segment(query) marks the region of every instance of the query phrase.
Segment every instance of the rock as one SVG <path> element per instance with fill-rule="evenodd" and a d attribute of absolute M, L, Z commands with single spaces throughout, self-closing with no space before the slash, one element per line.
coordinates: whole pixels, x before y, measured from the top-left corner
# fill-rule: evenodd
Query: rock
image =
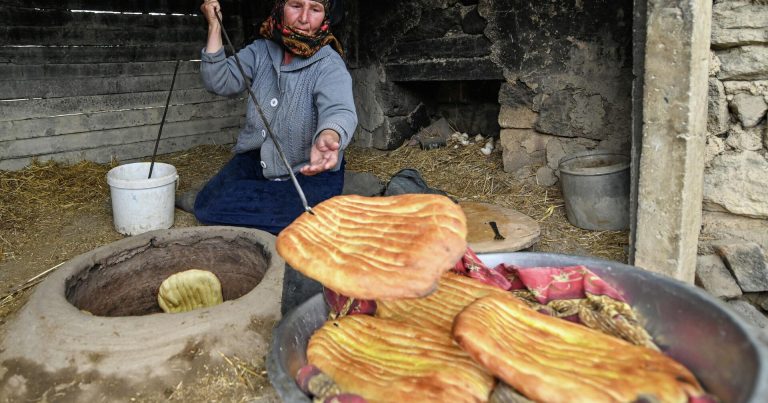
<path fill-rule="evenodd" d="M 755 307 L 746 301 L 739 300 L 728 301 L 727 305 L 750 325 L 762 329 L 768 328 L 768 318 Z"/>
<path fill-rule="evenodd" d="M 717 76 L 721 80 L 755 80 L 768 79 L 768 47 L 760 45 L 748 45 L 717 52 L 717 55 L 721 61 L 721 69 Z"/>
<path fill-rule="evenodd" d="M 760 151 L 763 147 L 763 136 L 765 129 L 765 124 L 745 129 L 742 125 L 736 124 L 731 129 L 725 142 L 726 144 L 734 149 L 744 151 Z"/>
<path fill-rule="evenodd" d="M 768 43 L 768 15 L 765 11 L 765 6 L 752 2 L 719 1 L 713 5 L 713 10 L 711 44 L 714 47 L 732 47 L 757 43 Z"/>
<path fill-rule="evenodd" d="M 450 30 L 456 29 L 461 26 L 461 21 L 460 8 L 456 7 L 440 8 L 435 8 L 424 8 L 421 14 L 420 22 L 404 35 L 403 41 L 413 41 L 422 39 L 437 38 L 444 37 L 446 33 Z"/>
<path fill-rule="evenodd" d="M 768 149 L 768 123 L 767 123 L 764 128 L 763 137 L 763 144 L 766 149 Z"/>
<path fill-rule="evenodd" d="M 380 80 L 380 73 L 374 68 L 361 68 L 352 70 L 351 74 L 356 84 L 353 88 L 355 103 L 359 118 L 359 131 L 369 134 L 373 132 L 384 123 L 385 112 L 382 106 L 377 99 L 377 84 Z M 366 144 L 365 147 L 370 147 L 370 144 Z"/>
<path fill-rule="evenodd" d="M 382 195 L 385 187 L 384 183 L 371 173 L 365 173 L 349 171 L 345 171 L 344 178 L 344 182 L 343 195 L 349 195 L 354 194 L 369 197 Z"/>
<path fill-rule="evenodd" d="M 768 311 L 768 293 L 762 292 L 764 293 L 748 293 L 744 294 L 745 299 L 754 305 L 760 308 L 765 311 Z"/>
<path fill-rule="evenodd" d="M 715 52 L 710 50 L 710 59 L 709 63 L 708 76 L 712 77 L 716 77 L 720 70 L 721 63 L 719 58 Z"/>
<path fill-rule="evenodd" d="M 409 138 L 414 134 L 406 117 L 385 117 L 382 125 L 377 128 L 373 131 L 372 146 L 379 150 L 393 150 L 399 147 Z"/>
<path fill-rule="evenodd" d="M 759 292 L 768 291 L 768 267 L 762 250 L 759 245 L 752 243 L 740 243 L 724 243 L 713 245 L 714 250 L 722 259 L 726 266 L 733 274 L 743 292 Z"/>
<path fill-rule="evenodd" d="M 710 162 L 717 156 L 724 152 L 726 149 L 725 141 L 719 137 L 715 136 L 708 136 L 705 148 L 705 165 L 709 166 Z"/>
<path fill-rule="evenodd" d="M 449 122 L 445 118 L 441 118 L 436 121 L 432 123 L 428 126 L 422 129 L 418 134 L 420 138 L 438 138 L 447 141 L 455 131 L 451 126 Z"/>
<path fill-rule="evenodd" d="M 609 123 L 604 100 L 600 94 L 587 94 L 571 89 L 557 90 L 542 102 L 539 117 L 536 123 L 536 129 L 541 132 L 564 137 L 584 137 L 597 140 L 601 140 L 616 134 Z"/>
<path fill-rule="evenodd" d="M 526 106 L 514 106 L 502 105 L 499 114 L 498 120 L 499 124 L 502 129 L 530 129 L 534 128 L 538 115 L 538 114 Z"/>
<path fill-rule="evenodd" d="M 631 147 L 631 139 L 627 137 L 619 137 L 617 136 L 600 141 L 597 147 L 592 147 L 599 149 L 623 154 L 630 155 Z"/>
<path fill-rule="evenodd" d="M 715 78 L 709 78 L 708 105 L 708 114 L 707 129 L 709 133 L 715 135 L 725 133 L 728 129 L 730 125 L 730 114 L 728 108 L 728 104 L 723 83 L 719 80 Z"/>
<path fill-rule="evenodd" d="M 555 175 L 553 170 L 547 166 L 538 168 L 536 172 L 536 182 L 541 186 L 546 186 L 546 187 L 555 185 L 559 179 Z"/>
<path fill-rule="evenodd" d="M 499 144 L 502 148 L 502 155 L 505 172 L 514 172 L 523 167 L 534 165 L 542 166 L 546 163 L 546 157 L 545 153 L 546 143 L 551 136 L 542 135 L 533 130 L 527 129 L 506 129 L 501 131 Z"/>
<path fill-rule="evenodd" d="M 751 80 L 747 81 L 726 81 L 722 82 L 725 89 L 725 95 L 731 97 L 741 93 L 745 93 L 753 95 L 760 95 L 764 97 L 768 97 L 768 84 L 768 80 Z M 768 98 L 764 100 L 768 103 Z"/>
<path fill-rule="evenodd" d="M 765 116 L 768 106 L 762 96 L 752 95 L 744 93 L 736 94 L 730 104 L 731 109 L 738 118 L 744 128 L 749 128 L 758 124 Z"/>
<path fill-rule="evenodd" d="M 760 245 L 761 249 L 765 251 L 768 250 L 768 220 L 751 218 L 725 213 L 704 211 L 702 215 L 702 228 L 700 236 L 699 250 L 699 254 L 707 254 L 714 253 L 712 245 L 725 241 L 751 242 Z"/>
<path fill-rule="evenodd" d="M 712 295 L 719 298 L 734 298 L 742 295 L 742 291 L 734 278 L 720 258 L 716 255 L 697 256 L 697 261 L 695 277 L 695 283 Z"/>
<path fill-rule="evenodd" d="M 387 116 L 403 116 L 411 113 L 418 108 L 421 102 L 418 96 L 411 90 L 401 85 L 389 81 L 378 84 L 377 101 L 382 109 L 382 113 Z M 365 77 L 368 79 L 377 79 L 373 77 Z"/>
<path fill-rule="evenodd" d="M 463 17 L 461 23 L 462 29 L 464 33 L 471 34 L 482 34 L 484 31 L 487 24 L 486 20 L 481 17 L 476 6 L 471 11 L 467 12 Z"/>
<path fill-rule="evenodd" d="M 768 187 L 765 182 L 766 174 L 768 170 L 768 162 L 765 157 L 754 151 L 744 151 L 742 152 L 726 152 L 714 158 L 704 174 L 703 201 L 704 209 L 710 211 L 723 211 L 755 218 L 768 218 Z"/>
<path fill-rule="evenodd" d="M 766 148 L 768 148 L 768 123 L 766 123 L 763 132 L 763 146 Z"/>
<path fill-rule="evenodd" d="M 567 155 L 571 155 L 583 152 L 597 148 L 598 142 L 592 140 L 581 138 L 571 139 L 556 137 L 552 136 L 547 143 L 546 152 L 547 166 L 554 170 L 558 170 L 560 160 Z"/>
<path fill-rule="evenodd" d="M 522 83 L 517 83 L 511 84 L 506 82 L 500 87 L 498 101 L 500 105 L 513 106 L 531 107 L 535 94 L 529 87 Z"/>

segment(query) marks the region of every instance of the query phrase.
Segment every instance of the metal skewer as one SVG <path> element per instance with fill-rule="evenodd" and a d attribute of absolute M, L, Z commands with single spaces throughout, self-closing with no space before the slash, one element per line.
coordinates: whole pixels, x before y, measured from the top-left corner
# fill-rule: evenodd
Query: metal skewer
<path fill-rule="evenodd" d="M 158 133 L 154 148 L 149 171 L 148 179 L 151 179 L 152 174 L 159 143 L 161 136 L 169 105 L 177 74 L 178 68 L 179 68 L 180 60 L 177 60 L 176 62 L 172 79 L 171 87 L 168 94 Z"/>
<path fill-rule="evenodd" d="M 227 44 L 231 47 L 237 67 L 246 83 L 246 88 L 265 126 L 267 132 L 270 138 L 273 142 L 278 153 L 281 159 L 285 165 L 288 171 L 293 184 L 297 191 L 306 212 L 315 215 L 308 203 L 304 193 L 277 139 L 274 135 L 262 109 L 251 88 L 251 81 L 246 75 L 244 70 L 237 55 L 237 51 L 233 45 L 224 27 L 219 13 L 215 12 L 216 17 L 220 25 L 223 35 L 226 40 Z"/>

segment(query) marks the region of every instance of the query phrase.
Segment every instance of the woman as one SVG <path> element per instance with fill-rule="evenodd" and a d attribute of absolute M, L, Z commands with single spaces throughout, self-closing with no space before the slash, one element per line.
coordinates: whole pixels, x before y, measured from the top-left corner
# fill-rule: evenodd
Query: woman
<path fill-rule="evenodd" d="M 277 0 L 270 17 L 261 25 L 260 33 L 265 39 L 257 40 L 237 53 L 246 75 L 253 83 L 251 87 L 305 194 L 309 205 L 313 206 L 342 192 L 344 177 L 343 151 L 351 141 L 357 122 L 352 93 L 352 81 L 344 63 L 341 45 L 330 31 L 329 13 L 334 0 Z M 253 102 L 249 98 L 245 124 L 239 135 L 234 149 L 235 155 L 197 195 L 193 212 L 202 223 L 252 227 L 276 234 L 304 212 L 301 200 Z M 226 96 L 242 94 L 246 84 L 233 57 L 225 58 L 220 26 L 215 15 L 221 11 L 218 0 L 206 0 L 201 9 L 208 22 L 208 39 L 201 58 L 201 75 L 207 90 Z M 287 267 L 283 283 L 282 314 L 322 290 L 320 284 Z"/>
<path fill-rule="evenodd" d="M 357 122 L 352 93 L 352 81 L 344 63 L 341 45 L 331 32 L 329 14 L 333 0 L 278 0 L 270 16 L 261 26 L 260 33 L 265 39 L 258 39 L 237 53 L 246 74 L 253 84 L 251 88 L 261 107 L 276 139 L 280 144 L 311 206 L 342 193 L 344 173 L 343 151 L 351 141 Z M 193 212 L 202 223 L 253 227 L 277 234 L 304 211 L 300 198 L 253 102 L 249 98 L 245 122 L 234 148 L 235 156 L 197 195 Z M 239 71 L 233 57 L 225 58 L 220 27 L 215 13 L 221 13 L 218 0 L 206 0 L 200 8 L 208 21 L 207 47 L 202 51 L 201 74 L 206 89 L 219 95 L 231 96 L 243 93 L 246 83 Z"/>

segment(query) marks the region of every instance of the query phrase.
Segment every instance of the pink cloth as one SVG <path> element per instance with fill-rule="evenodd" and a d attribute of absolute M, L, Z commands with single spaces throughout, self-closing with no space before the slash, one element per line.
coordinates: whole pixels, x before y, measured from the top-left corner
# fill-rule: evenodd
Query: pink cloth
<path fill-rule="evenodd" d="M 463 258 L 456 264 L 453 271 L 476 279 L 484 283 L 494 285 L 505 290 L 511 291 L 526 289 L 530 291 L 539 303 L 544 304 L 554 300 L 583 299 L 587 294 L 598 295 L 605 295 L 622 302 L 626 302 L 618 291 L 589 270 L 584 266 L 550 267 L 524 267 L 503 263 L 491 268 L 484 264 L 480 259 L 471 249 L 468 249 Z"/>

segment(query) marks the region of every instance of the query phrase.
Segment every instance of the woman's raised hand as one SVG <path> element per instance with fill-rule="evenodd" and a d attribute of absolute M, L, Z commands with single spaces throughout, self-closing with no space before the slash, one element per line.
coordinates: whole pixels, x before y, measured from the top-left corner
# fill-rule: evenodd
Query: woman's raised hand
<path fill-rule="evenodd" d="M 218 0 L 204 0 L 204 1 L 200 8 L 208 23 L 208 34 L 205 51 L 208 53 L 214 53 L 218 51 L 223 47 L 221 35 L 221 27 L 216 16 L 218 14 L 219 18 L 222 18 L 221 7 Z"/>
<path fill-rule="evenodd" d="M 219 25 L 218 21 L 216 17 L 216 12 L 221 18 L 221 8 L 220 4 L 218 0 L 204 0 L 204 1 L 200 8 L 208 23 L 209 27 L 218 27 Z"/>

